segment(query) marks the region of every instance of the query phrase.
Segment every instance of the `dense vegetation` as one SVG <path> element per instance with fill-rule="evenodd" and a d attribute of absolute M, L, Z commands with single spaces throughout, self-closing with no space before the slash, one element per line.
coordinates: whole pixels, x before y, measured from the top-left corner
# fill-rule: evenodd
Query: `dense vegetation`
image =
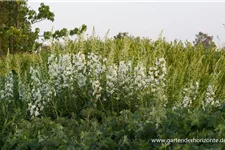
<path fill-rule="evenodd" d="M 12 1 L 4 2 L 0 1 L 0 55 L 3 55 L 0 59 L 0 147 L 7 150 L 44 149 L 147 149 L 224 149 L 225 133 L 225 51 L 217 48 L 213 41 L 213 37 L 201 32 L 197 34 L 194 43 L 177 41 L 168 42 L 162 37 L 155 41 L 149 39 L 129 36 L 128 32 L 123 32 L 111 38 L 100 39 L 94 35 L 84 38 L 84 33 L 87 29 L 86 25 L 70 30 L 66 29 L 44 32 L 43 38 L 50 41 L 51 45 L 38 51 L 42 44 L 38 42 L 40 29 L 32 30 L 32 24 L 45 20 L 54 21 L 54 13 L 50 11 L 50 8 L 42 3 L 37 12 L 27 6 L 27 1 Z M 197 142 L 173 142 L 177 139 L 204 139 Z M 74 41 L 70 40 L 70 36 L 78 35 Z M 153 142 L 160 139 L 167 141 Z"/>
<path fill-rule="evenodd" d="M 224 143 L 206 143 L 202 142 L 194 143 L 184 143 L 152 142 L 152 139 L 173 139 L 177 138 L 184 139 L 188 138 L 205 139 L 213 138 L 222 139 L 225 135 L 225 111 L 224 106 L 225 96 L 225 52 L 216 50 L 214 46 L 205 50 L 204 45 L 200 44 L 194 46 L 190 43 L 183 43 L 179 41 L 167 42 L 161 37 L 156 42 L 143 38 L 137 38 L 125 36 L 121 38 L 107 39 L 101 40 L 94 36 L 84 39 L 83 33 L 74 41 L 67 39 L 64 45 L 53 41 L 49 51 L 41 51 L 40 53 L 8 55 L 0 60 L 1 71 L 0 86 L 1 95 L 0 99 L 0 144 L 3 149 L 161 149 L 224 149 Z"/>

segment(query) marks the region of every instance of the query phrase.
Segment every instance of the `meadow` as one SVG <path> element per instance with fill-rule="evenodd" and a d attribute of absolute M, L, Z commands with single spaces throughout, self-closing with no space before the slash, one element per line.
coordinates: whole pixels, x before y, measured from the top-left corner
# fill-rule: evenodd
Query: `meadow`
<path fill-rule="evenodd" d="M 50 49 L 39 52 L 15 54 L 9 54 L 0 59 L 0 144 L 3 149 L 74 149 L 179 149 L 225 149 L 224 142 L 197 142 L 193 143 L 155 142 L 151 139 L 220 139 L 225 138 L 225 50 L 206 49 L 200 44 L 195 46 L 191 43 L 179 41 L 168 42 L 162 37 L 155 41 L 146 38 L 132 37 L 125 37 L 120 39 L 106 38 L 102 40 L 95 36 L 85 37 L 81 36 L 74 41 L 65 38 L 65 44 L 56 41 L 52 41 Z"/>

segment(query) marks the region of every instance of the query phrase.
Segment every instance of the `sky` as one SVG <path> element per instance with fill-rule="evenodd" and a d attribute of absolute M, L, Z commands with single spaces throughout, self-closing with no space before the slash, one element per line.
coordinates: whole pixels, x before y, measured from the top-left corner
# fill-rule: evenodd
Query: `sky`
<path fill-rule="evenodd" d="M 56 30 L 64 28 L 73 29 L 76 27 L 80 27 L 82 24 L 86 24 L 88 28 L 86 34 L 91 35 L 94 27 L 96 35 L 102 38 L 106 35 L 107 31 L 109 30 L 108 38 L 116 35 L 120 32 L 127 32 L 133 36 L 147 37 L 151 39 L 156 40 L 161 32 L 162 30 L 162 34 L 168 41 L 172 41 L 176 39 L 184 41 L 194 41 L 196 34 L 200 31 L 214 37 L 215 43 L 219 46 L 224 46 L 225 40 L 225 22 L 225 2 L 131 2 L 132 0 L 129 2 L 55 2 L 45 2 L 45 4 L 50 6 L 50 10 L 55 13 L 55 22 L 46 21 L 33 25 L 33 28 L 37 27 L 41 28 L 41 32 L 53 29 Z M 36 11 L 41 2 L 33 2 L 31 0 L 27 4 Z"/>

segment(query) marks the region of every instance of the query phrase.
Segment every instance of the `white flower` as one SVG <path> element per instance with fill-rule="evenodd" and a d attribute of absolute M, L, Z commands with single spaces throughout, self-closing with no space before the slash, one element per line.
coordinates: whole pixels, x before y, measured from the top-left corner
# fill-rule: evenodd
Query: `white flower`
<path fill-rule="evenodd" d="M 95 98 L 95 100 L 97 100 L 101 97 L 101 93 L 102 87 L 101 88 L 99 80 L 94 81 L 92 83 L 93 93 L 92 94 Z"/>
<path fill-rule="evenodd" d="M 194 85 L 192 84 L 191 83 L 190 87 L 188 87 L 184 88 L 182 93 L 183 95 L 183 99 L 181 108 L 182 107 L 186 108 L 187 107 L 191 107 L 193 101 L 195 101 L 197 96 L 199 87 L 199 83 L 197 82 L 196 81 Z"/>
<path fill-rule="evenodd" d="M 159 60 L 158 62 L 157 60 L 155 63 L 156 66 L 159 66 L 160 64 Z"/>
<path fill-rule="evenodd" d="M 3 89 L 0 93 L 1 94 L 0 96 L 2 100 L 5 100 L 10 103 L 14 98 L 14 90 L 13 92 L 14 84 L 13 75 L 12 71 L 8 73 L 8 75 L 7 73 L 5 77 L 4 90 Z"/>
<path fill-rule="evenodd" d="M 104 57 L 103 62 L 107 62 L 107 58 L 105 58 Z"/>
<path fill-rule="evenodd" d="M 40 80 L 40 74 L 38 69 L 34 69 L 32 66 L 30 69 L 31 77 L 30 88 L 31 94 L 30 101 L 28 105 L 28 109 L 30 112 L 31 117 L 35 117 L 40 115 L 41 111 L 44 109 L 44 105 L 43 102 L 46 101 L 47 101 L 49 95 L 48 94 L 50 90 L 48 84 L 44 83 Z"/>
<path fill-rule="evenodd" d="M 187 96 L 184 96 L 182 104 L 184 108 L 189 107 L 191 106 L 192 102 L 191 98 Z"/>
<path fill-rule="evenodd" d="M 161 62 L 165 63 L 166 62 L 164 58 L 162 57 L 163 58 L 159 58 L 159 62 Z"/>
<path fill-rule="evenodd" d="M 36 109 L 34 113 L 35 118 L 36 117 L 40 115 L 40 114 L 37 109 Z"/>
<path fill-rule="evenodd" d="M 214 106 L 218 107 L 220 104 L 220 102 L 219 101 L 215 99 L 215 93 L 216 89 L 213 88 L 212 85 L 208 85 L 206 93 L 205 101 L 203 105 L 203 109 L 206 109 L 204 108 L 208 106 L 212 105 L 210 106 Z"/>
<path fill-rule="evenodd" d="M 78 85 L 80 88 L 86 86 L 86 83 L 87 77 L 81 73 L 78 73 L 77 78 Z"/>

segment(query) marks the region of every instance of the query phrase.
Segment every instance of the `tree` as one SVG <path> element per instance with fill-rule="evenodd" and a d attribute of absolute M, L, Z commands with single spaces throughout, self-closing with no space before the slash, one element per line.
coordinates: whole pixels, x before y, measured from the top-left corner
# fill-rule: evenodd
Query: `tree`
<path fill-rule="evenodd" d="M 194 45 L 199 45 L 199 44 L 203 45 L 205 49 L 215 48 L 216 46 L 214 42 L 213 41 L 213 36 L 209 36 L 208 34 L 202 32 L 198 32 L 200 33 L 196 34 L 196 38 L 194 42 L 193 41 Z"/>
<path fill-rule="evenodd" d="M 17 0 L 19 1 L 0 1 L 0 53 L 6 53 L 9 48 L 10 53 L 12 53 L 16 50 L 17 51 L 29 51 L 38 46 L 40 44 L 35 41 L 39 38 L 39 28 L 36 28 L 35 31 L 32 31 L 31 25 L 38 22 L 45 20 L 55 21 L 54 20 L 54 13 L 50 11 L 50 8 L 42 3 L 41 4 L 37 12 L 27 7 L 27 1 L 21 1 Z"/>
<path fill-rule="evenodd" d="M 119 32 L 115 37 L 114 35 L 114 39 L 123 39 L 124 37 L 128 37 L 128 32 Z"/>

